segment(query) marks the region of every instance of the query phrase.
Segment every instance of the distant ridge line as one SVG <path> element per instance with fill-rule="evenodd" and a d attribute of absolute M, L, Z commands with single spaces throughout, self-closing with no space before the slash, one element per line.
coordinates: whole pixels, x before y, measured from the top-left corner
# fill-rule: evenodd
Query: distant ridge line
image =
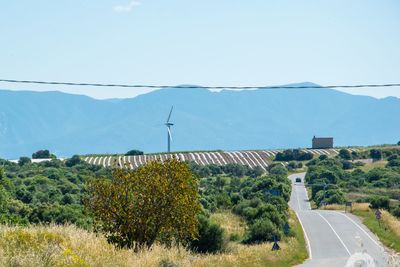
<path fill-rule="evenodd" d="M 47 81 L 31 80 L 24 80 L 4 79 L 0 79 L 0 82 L 13 83 L 33 84 L 50 85 L 80 86 L 107 87 L 135 88 L 145 88 L 172 89 L 195 89 L 199 88 L 210 89 L 228 89 L 233 90 L 256 89 L 266 90 L 277 89 L 324 89 L 347 88 L 364 88 L 387 87 L 400 87 L 400 83 L 374 84 L 364 84 L 342 85 L 328 85 L 324 86 L 316 85 L 304 85 L 292 86 L 288 85 L 278 86 L 208 86 L 186 85 L 180 85 L 176 86 L 170 85 L 157 85 L 135 84 L 122 84 L 100 83 L 92 83 L 70 82 Z"/>

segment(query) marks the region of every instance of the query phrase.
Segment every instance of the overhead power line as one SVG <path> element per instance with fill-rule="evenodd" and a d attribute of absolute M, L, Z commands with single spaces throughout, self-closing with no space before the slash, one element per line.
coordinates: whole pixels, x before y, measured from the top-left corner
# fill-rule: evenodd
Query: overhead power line
<path fill-rule="evenodd" d="M 180 88 L 185 89 L 196 88 L 219 89 L 241 90 L 246 89 L 320 89 L 327 88 L 325 89 L 346 88 L 363 88 L 386 87 L 400 87 L 400 83 L 380 84 L 364 84 L 342 85 L 329 85 L 325 86 L 313 85 L 309 85 L 289 86 L 291 85 L 283 86 L 209 86 L 187 85 L 180 85 L 176 86 L 172 85 L 157 85 L 135 84 L 118 84 L 96 83 L 63 82 L 51 81 L 25 80 L 4 79 L 0 79 L 0 82 L 12 83 L 27 84 L 55 85 L 76 86 L 106 87 L 136 88 L 160 89 L 163 88 Z"/>

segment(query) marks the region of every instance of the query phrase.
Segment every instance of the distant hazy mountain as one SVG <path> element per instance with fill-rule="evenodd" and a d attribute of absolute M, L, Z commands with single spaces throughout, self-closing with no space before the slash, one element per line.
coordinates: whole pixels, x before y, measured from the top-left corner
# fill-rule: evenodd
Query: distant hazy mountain
<path fill-rule="evenodd" d="M 400 140 L 400 99 L 396 98 L 375 99 L 371 97 L 351 95 L 333 90 L 321 89 L 294 89 L 272 90 L 232 91 L 211 92 L 205 89 L 170 89 L 156 91 L 130 99 L 116 100 L 96 100 L 85 96 L 73 95 L 57 92 L 0 91 L 0 157 L 11 158 L 28 155 L 39 149 L 48 149 L 59 156 L 68 156 L 73 154 L 125 152 L 133 148 L 151 152 L 166 150 L 167 133 L 164 124 L 170 108 L 174 104 L 174 110 L 171 121 L 176 124 L 172 127 L 173 135 L 172 150 L 198 150 L 219 149 L 223 150 L 310 147 L 312 135 L 335 137 L 335 145 L 364 145 L 388 143 L 394 143 Z"/>

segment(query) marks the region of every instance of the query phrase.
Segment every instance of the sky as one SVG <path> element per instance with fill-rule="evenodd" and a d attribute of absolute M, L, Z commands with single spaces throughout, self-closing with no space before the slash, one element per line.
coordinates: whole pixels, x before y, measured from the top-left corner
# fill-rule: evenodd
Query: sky
<path fill-rule="evenodd" d="M 172 0 L 166 1 L 144 0 L 35 0 L 19 0 L 15 1 L 3 1 L 0 5 L 0 79 L 44 80 L 74 82 L 133 84 L 163 84 L 168 85 L 191 84 L 207 86 L 262 86 L 287 84 L 308 81 L 323 85 L 371 83 L 400 83 L 400 0 L 338 0 L 334 1 L 310 0 L 275 1 L 259 0 L 246 1 L 242 0 Z M 0 83 L 1 89 L 30 90 L 54 90 L 87 95 L 100 99 L 132 97 L 149 91 L 145 89 L 88 88 L 78 87 L 22 85 Z M 380 98 L 390 96 L 400 97 L 400 87 L 387 89 L 380 88 L 345 90 L 350 93 L 368 95 Z"/>

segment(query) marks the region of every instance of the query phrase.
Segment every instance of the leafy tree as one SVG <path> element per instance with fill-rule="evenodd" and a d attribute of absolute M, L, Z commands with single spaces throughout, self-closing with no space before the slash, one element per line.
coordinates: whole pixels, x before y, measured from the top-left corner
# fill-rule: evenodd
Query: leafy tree
<path fill-rule="evenodd" d="M 32 158 L 34 159 L 38 159 L 51 158 L 55 156 L 53 155 L 51 155 L 49 151 L 50 150 L 40 150 L 32 154 Z"/>
<path fill-rule="evenodd" d="M 397 145 L 400 146 L 400 141 L 399 142 L 398 140 Z"/>
<path fill-rule="evenodd" d="M 23 165 L 31 163 L 31 159 L 28 157 L 20 157 L 18 161 L 18 163 L 20 166 L 24 166 Z"/>
<path fill-rule="evenodd" d="M 378 149 L 371 149 L 370 152 L 370 157 L 375 160 L 380 160 L 382 157 L 382 151 Z"/>
<path fill-rule="evenodd" d="M 197 235 L 198 220 L 197 216 L 200 211 L 198 192 L 198 184 L 188 165 L 175 159 L 171 159 L 164 162 L 151 162 L 141 167 L 136 171 L 117 169 L 113 172 L 113 180 L 97 179 L 90 181 L 88 188 L 90 197 L 86 199 L 85 204 L 94 214 L 98 221 L 98 226 L 106 235 L 108 241 L 120 247 L 134 248 L 136 250 L 146 247 L 151 247 L 156 240 L 168 244 L 174 241 L 178 243 L 186 244 L 188 240 L 196 239 Z"/>
<path fill-rule="evenodd" d="M 129 151 L 124 155 L 128 156 L 143 155 L 144 155 L 144 152 L 139 150 L 131 150 Z"/>
<path fill-rule="evenodd" d="M 351 154 L 350 154 L 349 150 L 345 149 L 341 149 L 339 152 L 339 157 L 346 160 L 350 160 L 351 158 Z"/>
<path fill-rule="evenodd" d="M 79 155 L 75 155 L 73 156 L 71 157 L 73 158 L 68 159 L 65 161 L 65 165 L 68 167 L 71 167 L 81 163 L 82 161 Z"/>

